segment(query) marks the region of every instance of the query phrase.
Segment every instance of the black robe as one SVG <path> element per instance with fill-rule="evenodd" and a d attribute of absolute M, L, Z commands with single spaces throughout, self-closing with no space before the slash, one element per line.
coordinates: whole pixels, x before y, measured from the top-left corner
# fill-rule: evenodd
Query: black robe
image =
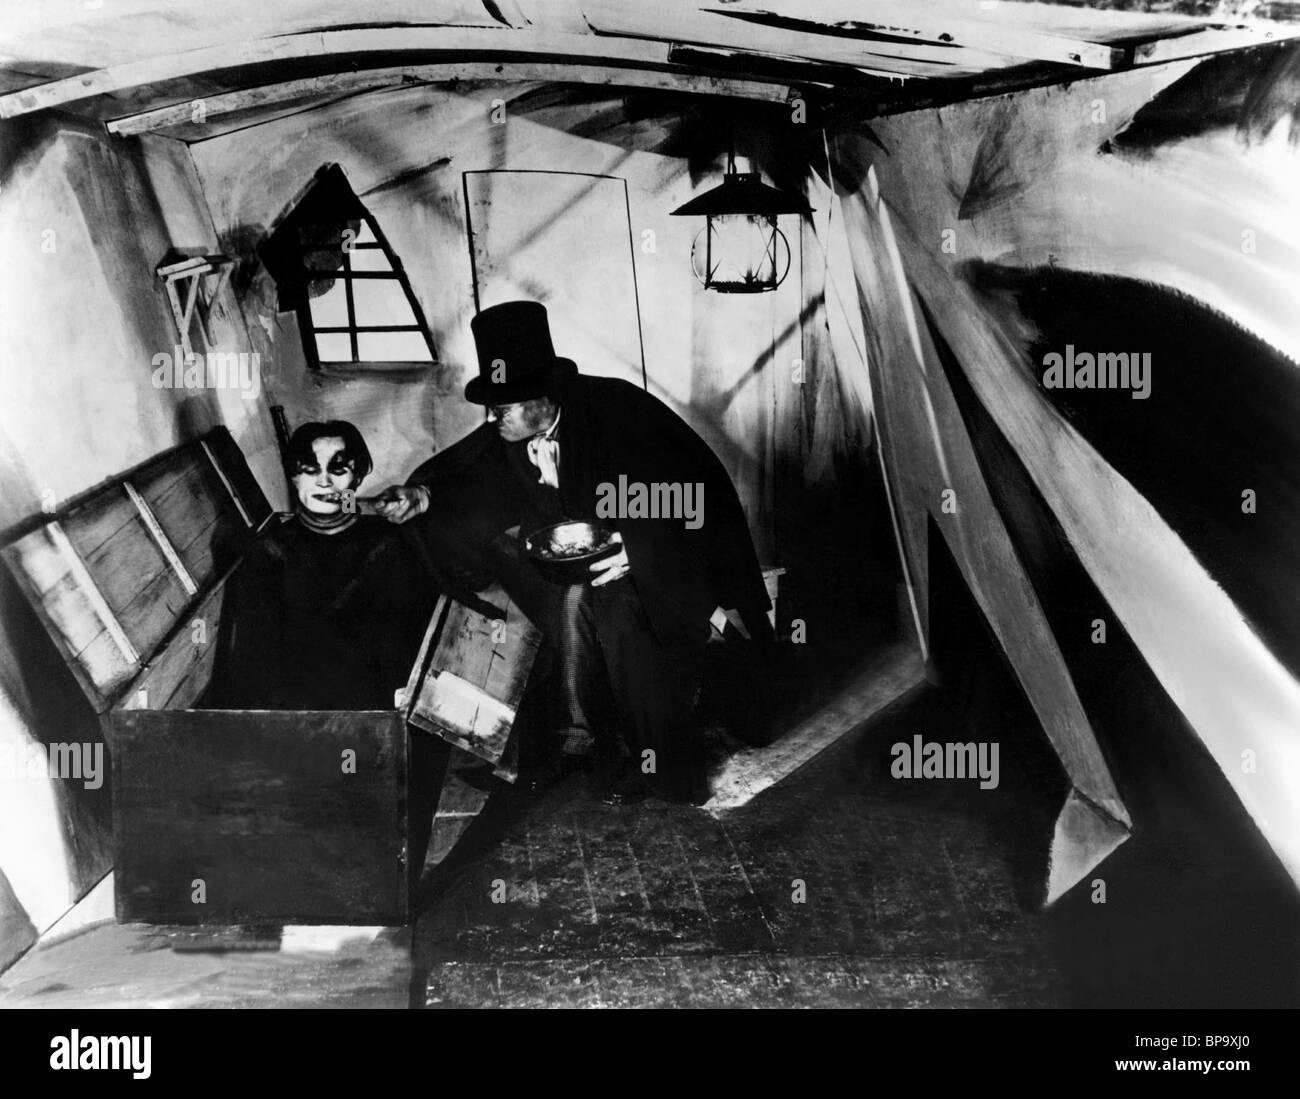
<path fill-rule="evenodd" d="M 392 709 L 395 690 L 405 686 L 438 594 L 417 552 L 400 530 L 378 517 L 359 516 L 353 526 L 334 534 L 315 533 L 294 518 L 267 532 L 251 546 L 227 585 L 213 679 L 199 705 L 219 709 L 333 710 Z"/>
<path fill-rule="evenodd" d="M 691 649 L 705 644 L 710 636 L 709 618 L 717 606 L 737 610 L 758 629 L 766 628 L 769 601 L 743 509 L 727 471 L 707 444 L 664 403 L 633 384 L 620 380 L 578 375 L 568 383 L 559 400 L 560 487 L 550 504 L 526 483 L 537 475 L 522 452 L 526 444 L 503 442 L 494 423 L 487 423 L 416 469 L 407 483 L 429 486 L 433 500 L 421 526 L 436 561 L 471 587 L 481 587 L 491 559 L 490 545 L 503 531 L 520 524 L 523 533 L 562 517 L 602 521 L 622 533 L 631 566 L 629 581 L 635 588 L 658 642 L 669 649 Z M 703 485 L 702 526 L 688 530 L 681 518 L 600 518 L 597 513 L 601 484 L 617 485 L 621 474 L 630 482 Z"/>

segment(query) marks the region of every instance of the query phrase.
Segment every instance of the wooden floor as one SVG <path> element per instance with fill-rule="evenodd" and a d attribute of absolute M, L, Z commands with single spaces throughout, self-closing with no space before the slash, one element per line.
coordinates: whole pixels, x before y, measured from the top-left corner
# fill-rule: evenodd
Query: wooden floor
<path fill-rule="evenodd" d="M 505 796 L 473 826 L 445 877 L 439 897 L 415 928 L 415 969 L 429 1007 L 496 1006 L 1051 1006 L 1063 998 L 1044 923 L 1028 898 L 1042 879 L 1050 821 L 1039 852 L 1006 844 L 1006 801 L 949 790 L 927 799 L 887 777 L 888 748 L 867 726 L 742 808 L 713 813 L 651 801 L 628 808 L 608 808 L 592 798 L 578 776 L 538 799 Z"/>
<path fill-rule="evenodd" d="M 291 1007 L 404 1008 L 408 1005 L 411 974 L 410 929 L 311 928 L 202 930 L 114 923 L 110 913 L 89 920 L 87 926 L 62 934 L 50 934 L 0 977 L 0 1008 L 270 1008 Z"/>

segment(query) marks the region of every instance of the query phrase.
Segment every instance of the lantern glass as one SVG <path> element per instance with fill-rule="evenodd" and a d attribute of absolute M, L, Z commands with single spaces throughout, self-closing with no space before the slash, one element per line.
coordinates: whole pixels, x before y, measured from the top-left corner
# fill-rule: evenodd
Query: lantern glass
<path fill-rule="evenodd" d="M 777 226 L 776 217 L 753 214 L 708 215 L 705 228 L 697 235 L 692 251 L 692 267 L 697 278 L 706 288 L 728 293 L 752 293 L 774 290 L 789 272 L 790 256 L 788 242 Z"/>

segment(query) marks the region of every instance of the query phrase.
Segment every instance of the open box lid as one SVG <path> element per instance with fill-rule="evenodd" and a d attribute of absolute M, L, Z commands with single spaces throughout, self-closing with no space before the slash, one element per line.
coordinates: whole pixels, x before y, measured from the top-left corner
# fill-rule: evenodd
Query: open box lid
<path fill-rule="evenodd" d="M 199 439 L 170 450 L 78 497 L 51 514 L 39 515 L 10 532 L 0 553 L 96 711 L 101 713 L 116 705 L 174 632 L 185 627 L 188 612 L 213 588 L 273 512 L 227 428 L 220 426 Z"/>
<path fill-rule="evenodd" d="M 541 640 L 540 631 L 497 583 L 472 598 L 472 604 L 444 594 L 439 598 L 407 684 L 402 708 L 406 721 L 496 766 L 500 765 Z"/>

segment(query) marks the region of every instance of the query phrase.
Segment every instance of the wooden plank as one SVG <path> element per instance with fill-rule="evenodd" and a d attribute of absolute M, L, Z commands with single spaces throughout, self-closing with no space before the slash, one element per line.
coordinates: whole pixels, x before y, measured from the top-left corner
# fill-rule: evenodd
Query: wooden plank
<path fill-rule="evenodd" d="M 504 625 L 506 637 L 504 644 L 493 644 L 492 656 L 483 685 L 485 692 L 500 700 L 513 709 L 517 709 L 527 684 L 529 674 L 540 640 L 540 634 L 513 601 L 506 601 L 507 618 Z"/>
<path fill-rule="evenodd" d="M 1016 58 L 982 50 L 901 42 L 886 42 L 770 27 L 700 12 L 679 4 L 649 9 L 608 0 L 579 0 L 584 16 L 594 31 L 632 38 L 646 38 L 776 57 L 791 57 L 823 64 L 844 65 L 883 76 L 945 77 L 967 75 L 1016 64 Z"/>
<path fill-rule="evenodd" d="M 136 652 L 56 522 L 48 523 L 2 550 L 6 563 L 96 710 L 104 710 L 113 692 L 134 674 L 139 664 Z"/>
<path fill-rule="evenodd" d="M 86 552 L 79 519 L 82 514 L 91 515 L 95 509 L 88 509 L 68 516 L 64 524 L 70 542 L 83 559 L 86 568 L 138 654 L 149 654 L 167 634 L 191 598 L 138 513 L 108 540 Z M 102 528 L 103 524 L 91 524 L 92 535 Z"/>
<path fill-rule="evenodd" d="M 1026 60 L 1041 61 L 1095 69 L 1113 69 L 1123 62 L 1127 51 L 1095 41 L 1024 28 L 1025 15 L 1009 6 L 981 12 L 981 18 L 965 18 L 949 10 L 939 10 L 911 1 L 900 3 L 895 0 L 823 0 L 812 6 L 797 0 L 733 0 L 725 5 L 710 0 L 698 4 L 699 11 L 730 16 L 767 15 L 835 28 L 859 29 L 936 44 L 950 44 Z"/>
<path fill-rule="evenodd" d="M 216 573 L 232 563 L 245 542 L 246 525 L 234 505 L 233 500 L 211 465 L 200 452 L 192 452 L 182 464 L 162 466 L 133 482 L 187 570 L 201 590 L 210 582 Z"/>
<path fill-rule="evenodd" d="M 122 709 L 185 709 L 190 707 L 208 685 L 215 657 L 225 585 L 221 582 L 193 610 L 179 621 L 171 637 L 165 642 L 132 684 L 122 703 Z M 196 635 L 193 625 L 197 620 L 203 623 L 202 631 Z"/>
<path fill-rule="evenodd" d="M 143 659 L 154 652 L 160 642 L 169 634 L 177 619 L 191 603 L 191 597 L 180 584 L 176 576 L 164 561 L 164 566 L 121 608 L 114 608 L 120 622 Z"/>
<path fill-rule="evenodd" d="M 391 712 L 189 711 L 130 710 L 113 713 L 115 870 L 118 921 L 185 924 L 280 923 L 390 925 L 405 923 L 408 910 L 406 865 L 406 734 L 400 713 Z M 355 752 L 355 773 L 345 772 L 342 762 L 345 752 Z M 203 904 L 193 900 L 200 880 L 204 890 Z"/>
<path fill-rule="evenodd" d="M 233 113 L 318 97 L 342 96 L 391 87 L 483 81 L 536 81 L 661 90 L 780 103 L 787 102 L 798 93 L 788 83 L 712 76 L 676 68 L 664 70 L 617 69 L 606 66 L 515 62 L 470 62 L 392 67 L 330 74 L 190 97 L 182 102 L 108 120 L 108 131 L 126 137 L 178 125 L 194 125 L 195 105 L 201 102 L 205 121 Z"/>
<path fill-rule="evenodd" d="M 65 531 L 80 556 L 84 559 L 115 538 L 130 524 L 138 519 L 138 514 L 131 499 L 120 484 L 111 486 L 68 509 L 61 521 Z"/>
<path fill-rule="evenodd" d="M 271 506 L 256 479 L 253 475 L 242 452 L 227 430 L 223 427 L 213 431 L 202 440 L 201 446 L 246 525 L 248 536 L 262 528 L 273 513 Z"/>
<path fill-rule="evenodd" d="M 1262 26 L 1244 27 L 1215 27 L 1189 34 L 1160 39 L 1135 47 L 1135 64 L 1147 65 L 1200 56 L 1226 51 L 1253 47 L 1300 37 L 1300 27 Z"/>
<path fill-rule="evenodd" d="M 238 557 L 228 549 L 230 540 L 227 536 L 227 528 L 217 520 L 198 532 L 188 544 L 177 547 L 177 551 L 190 574 L 195 580 L 201 590 L 218 574 Z"/>
<path fill-rule="evenodd" d="M 924 682 L 924 664 L 918 652 L 909 644 L 901 644 L 871 656 L 837 695 L 769 747 L 742 750 L 727 758 L 719 773 L 711 777 L 712 798 L 704 806 L 709 811 L 736 808 L 789 776 L 849 732 L 860 727 L 867 719 Z"/>
<path fill-rule="evenodd" d="M 495 766 L 501 763 L 515 716 L 540 640 L 539 632 L 496 585 L 482 593 L 484 599 L 508 611 L 503 633 L 496 621 L 445 597 L 436 610 L 407 692 L 408 720 L 417 728 L 436 735 Z"/>
<path fill-rule="evenodd" d="M 176 550 L 170 539 L 160 526 L 151 508 L 130 481 L 125 481 L 123 486 L 135 505 L 140 516 L 158 548 L 164 556 L 173 575 L 178 579 L 187 595 L 191 597 L 197 594 L 198 587 Z"/>
<path fill-rule="evenodd" d="M 550 58 L 598 59 L 602 61 L 666 65 L 668 46 L 659 43 L 529 30 L 426 27 L 365 28 L 296 34 L 217 45 L 162 55 L 97 70 L 0 96 L 0 118 L 9 118 L 147 84 L 250 65 L 334 56 L 349 67 L 358 63 L 360 55 L 371 53 L 417 53 L 425 51 L 503 55 L 541 55 Z"/>
<path fill-rule="evenodd" d="M 485 685 L 492 664 L 494 643 L 493 638 L 494 623 L 454 600 L 449 609 L 445 628 L 432 661 L 433 668 L 448 672 L 478 687 Z"/>

